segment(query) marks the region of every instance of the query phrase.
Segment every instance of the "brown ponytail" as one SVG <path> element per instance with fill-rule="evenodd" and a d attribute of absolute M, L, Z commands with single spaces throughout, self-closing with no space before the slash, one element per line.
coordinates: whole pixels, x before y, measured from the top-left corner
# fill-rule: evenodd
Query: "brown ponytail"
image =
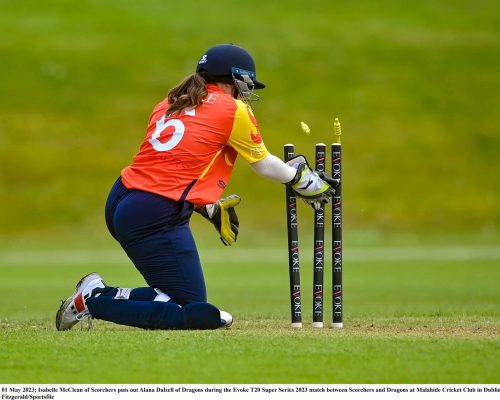
<path fill-rule="evenodd" d="M 178 85 L 170 90 L 168 94 L 168 102 L 171 104 L 167 111 L 168 114 L 171 114 L 182 111 L 187 108 L 195 107 L 201 105 L 203 98 L 207 95 L 206 80 L 199 74 L 195 73 L 187 77 Z"/>

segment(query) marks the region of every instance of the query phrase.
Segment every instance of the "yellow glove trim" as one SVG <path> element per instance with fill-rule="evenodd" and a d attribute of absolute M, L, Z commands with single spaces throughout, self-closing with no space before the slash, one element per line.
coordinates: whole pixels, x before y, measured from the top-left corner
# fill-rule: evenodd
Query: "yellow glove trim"
<path fill-rule="evenodd" d="M 236 241 L 236 234 L 232 231 L 231 226 L 229 215 L 227 211 L 228 209 L 236 207 L 241 201 L 240 197 L 236 195 L 231 195 L 226 198 L 220 200 L 219 206 L 221 209 L 221 225 L 220 236 L 226 241 L 228 245 L 233 245 Z"/>

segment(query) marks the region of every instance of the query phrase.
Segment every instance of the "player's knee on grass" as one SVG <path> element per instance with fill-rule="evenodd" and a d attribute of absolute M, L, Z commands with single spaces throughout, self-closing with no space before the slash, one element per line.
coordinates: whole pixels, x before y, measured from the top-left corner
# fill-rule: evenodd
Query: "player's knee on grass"
<path fill-rule="evenodd" d="M 123 325 L 153 330 L 189 329 L 198 330 L 216 329 L 220 327 L 220 311 L 214 306 L 207 303 L 190 303 L 183 308 L 176 303 L 156 301 L 119 300 L 109 297 L 88 298 L 87 305 L 91 315 L 95 318 Z"/>
<path fill-rule="evenodd" d="M 221 326 L 221 321 L 220 312 L 218 308 L 208 303 L 195 302 L 189 304 L 184 307 L 185 329 L 194 329 L 203 330 L 216 329 Z"/>

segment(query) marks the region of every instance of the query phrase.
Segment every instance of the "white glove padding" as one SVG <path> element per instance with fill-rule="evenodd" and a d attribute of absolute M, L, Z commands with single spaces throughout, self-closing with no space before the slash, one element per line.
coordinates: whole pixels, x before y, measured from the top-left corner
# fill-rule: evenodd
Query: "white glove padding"
<path fill-rule="evenodd" d="M 223 198 L 212 204 L 208 204 L 200 207 L 196 207 L 195 211 L 199 213 L 211 222 L 217 230 L 224 245 L 229 246 L 236 242 L 238 234 L 239 222 L 234 208 L 240 203 L 241 198 L 234 194 L 224 198 Z"/>
<path fill-rule="evenodd" d="M 287 185 L 291 187 L 294 192 L 307 203 L 311 205 L 315 209 L 319 209 L 322 204 L 328 203 L 335 192 L 334 188 L 331 186 L 336 186 L 339 181 L 332 178 L 323 172 L 317 173 L 310 168 L 305 157 L 301 155 L 292 158 L 286 163 L 298 170 L 295 176 Z"/>

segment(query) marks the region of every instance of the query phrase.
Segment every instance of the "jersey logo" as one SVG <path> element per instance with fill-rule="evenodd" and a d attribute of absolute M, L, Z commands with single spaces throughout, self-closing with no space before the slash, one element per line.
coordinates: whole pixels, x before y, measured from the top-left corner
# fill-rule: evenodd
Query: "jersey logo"
<path fill-rule="evenodd" d="M 263 141 L 262 137 L 260 133 L 260 132 L 255 133 L 257 134 L 251 133 L 250 132 L 250 136 L 253 142 L 257 144 L 261 144 Z"/>
<path fill-rule="evenodd" d="M 263 152 L 262 146 L 258 146 L 260 147 L 257 147 L 249 149 L 249 155 L 252 157 L 256 158 L 260 158 Z"/>
<path fill-rule="evenodd" d="M 215 94 L 211 93 L 202 100 L 203 103 L 212 104 L 214 104 L 218 96 Z"/>

